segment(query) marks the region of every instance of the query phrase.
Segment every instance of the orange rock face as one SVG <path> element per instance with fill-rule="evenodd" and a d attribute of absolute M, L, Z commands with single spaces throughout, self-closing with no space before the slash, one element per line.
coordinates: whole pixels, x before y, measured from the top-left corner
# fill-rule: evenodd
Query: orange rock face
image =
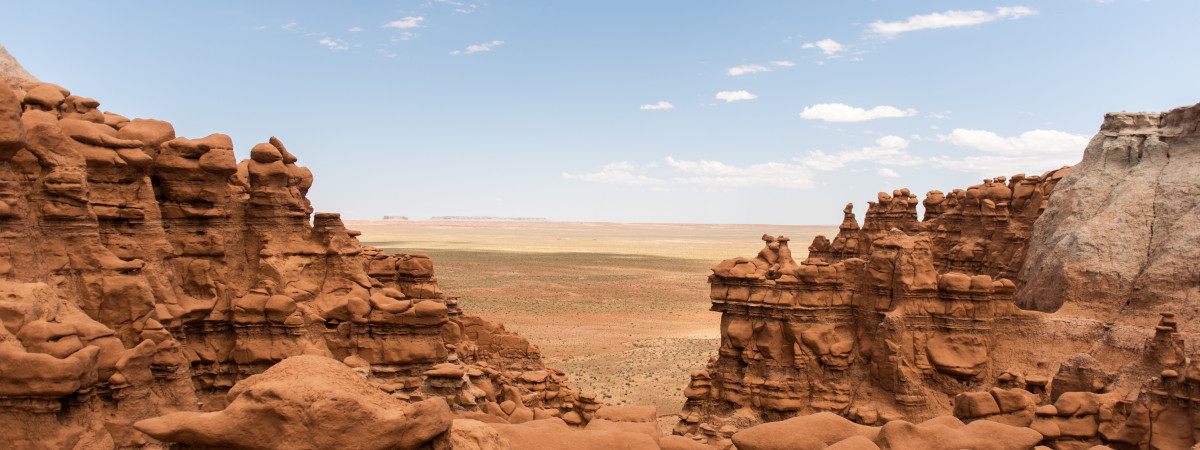
<path fill-rule="evenodd" d="M 1194 248 L 1191 200 L 1133 194 L 1196 190 L 1195 131 L 1200 125 L 1200 105 L 1158 114 L 1111 114 L 1080 165 L 1031 176 L 997 177 L 966 189 L 926 194 L 924 220 L 917 220 L 917 198 L 905 189 L 877 195 L 860 228 L 849 204 L 836 238 L 816 237 L 805 261 L 793 262 L 786 237 L 763 236 L 766 246 L 755 259 L 735 258 L 718 263 L 710 277 L 712 310 L 722 312 L 719 356 L 695 374 L 684 393 L 688 399 L 674 433 L 722 447 L 731 440 L 741 448 L 771 448 L 803 435 L 816 439 L 810 447 L 867 448 L 992 448 L 1000 443 L 980 440 L 992 431 L 952 437 L 982 421 L 1015 427 L 1012 436 L 1043 436 L 1030 442 L 1061 448 L 1085 448 L 1106 443 L 1122 448 L 1187 448 L 1197 442 L 1193 431 L 1200 422 L 1194 389 L 1200 378 L 1187 343 L 1195 345 L 1192 271 Z M 830 412 L 861 425 L 887 424 L 868 435 L 809 415 Z M 773 423 L 794 417 L 806 418 L 790 429 Z M 1023 310 L 1019 304 L 1049 311 L 1067 305 L 1054 314 Z M 1172 218 L 1136 214 L 1144 208 Z M 1134 236 L 1129 240 L 1106 240 L 1103 236 Z M 964 422 L 946 422 L 951 414 Z"/>
<path fill-rule="evenodd" d="M 907 189 L 881 194 L 870 204 L 863 227 L 858 226 L 849 205 L 839 233 L 832 241 L 817 236 L 802 264 L 793 261 L 786 237 L 763 236 L 766 246 L 755 259 L 736 258 L 717 264 L 710 279 L 713 310 L 722 312 L 720 358 L 695 375 L 685 394 L 689 400 L 676 432 L 719 440 L 727 437 L 703 428 L 734 422 L 717 418 L 745 408 L 755 421 L 768 421 L 823 411 L 837 411 L 869 425 L 888 417 L 928 418 L 942 412 L 958 385 L 981 382 L 998 375 L 990 351 L 996 344 L 996 321 L 1013 321 L 1022 317 L 1011 302 L 1015 284 L 1006 278 L 1019 270 L 1029 232 L 1055 183 L 1069 170 L 1065 168 L 1038 176 L 1015 175 L 1007 185 L 1003 177 L 945 195 L 936 191 L 927 194 L 925 221 L 917 220 L 917 200 Z"/>
<path fill-rule="evenodd" d="M 52 84 L 31 83 L 14 90 L 0 88 L 0 323 L 0 438 L 19 448 L 141 446 L 160 438 L 199 445 L 231 445 L 228 440 L 194 439 L 199 430 L 167 431 L 160 425 L 132 428 L 133 422 L 175 412 L 226 409 L 225 417 L 241 417 L 252 409 L 225 393 L 236 384 L 291 356 L 312 355 L 337 359 L 352 366 L 383 395 L 404 403 L 440 398 L 455 414 L 488 413 L 503 421 L 524 421 L 539 417 L 564 417 L 586 424 L 600 404 L 564 385 L 564 373 L 542 366 L 537 348 L 517 335 L 464 312 L 439 290 L 432 263 L 426 255 L 386 253 L 360 244 L 336 214 L 314 213 L 306 196 L 314 177 L 277 138 L 254 146 L 247 161 L 236 162 L 230 137 L 216 133 L 196 140 L 176 136 L 171 124 L 100 112 L 99 103 Z"/>

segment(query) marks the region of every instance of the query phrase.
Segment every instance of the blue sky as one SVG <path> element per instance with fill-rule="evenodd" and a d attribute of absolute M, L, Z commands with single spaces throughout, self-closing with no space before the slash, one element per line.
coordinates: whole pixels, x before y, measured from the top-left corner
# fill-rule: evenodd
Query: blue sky
<path fill-rule="evenodd" d="M 854 202 L 860 215 L 877 191 L 906 187 L 917 193 L 966 187 L 988 176 L 1039 173 L 1078 161 L 1106 111 L 1159 111 L 1200 102 L 1198 1 L 1062 0 L 1041 2 L 741 1 L 470 2 L 457 0 L 368 2 L 55 2 L 53 7 L 28 1 L 6 4 L 0 42 L 34 75 L 100 101 L 103 111 L 173 122 L 179 136 L 197 138 L 213 133 L 230 134 L 242 159 L 253 145 L 277 135 L 317 176 L 310 197 L 318 211 L 340 212 L 350 220 L 402 214 L 418 219 L 436 215 L 532 216 L 577 221 L 809 224 L 837 224 L 845 202 Z"/>

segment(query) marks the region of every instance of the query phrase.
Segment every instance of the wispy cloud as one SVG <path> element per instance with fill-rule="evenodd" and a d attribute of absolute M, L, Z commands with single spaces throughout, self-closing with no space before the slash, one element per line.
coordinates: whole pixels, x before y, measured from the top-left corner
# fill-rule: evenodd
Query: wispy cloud
<path fill-rule="evenodd" d="M 802 48 L 819 48 L 826 56 L 832 56 L 841 51 L 845 50 L 846 46 L 831 39 L 824 39 L 816 42 L 802 44 Z"/>
<path fill-rule="evenodd" d="M 419 36 L 415 33 L 406 31 L 400 33 L 389 40 L 394 43 L 404 41 L 412 40 L 417 38 Z"/>
<path fill-rule="evenodd" d="M 336 51 L 345 50 L 349 48 L 349 46 L 344 40 L 338 39 L 323 38 L 317 41 L 318 43 L 326 46 L 332 50 Z"/>
<path fill-rule="evenodd" d="M 718 161 L 701 160 L 697 161 L 678 160 L 668 156 L 666 160 L 667 164 L 683 175 L 671 178 L 672 183 L 685 184 L 693 184 L 714 187 L 731 187 L 770 186 L 788 188 L 812 188 L 812 171 L 803 165 L 776 162 L 772 162 L 742 166 L 729 165 Z"/>
<path fill-rule="evenodd" d="M 772 162 L 739 166 L 711 160 L 679 160 L 669 156 L 665 160 L 666 166 L 658 169 L 660 176 L 646 175 L 647 170 L 659 167 L 656 163 L 641 165 L 628 162 L 622 162 L 604 165 L 599 172 L 583 174 L 562 173 L 563 178 L 632 186 L 650 186 L 657 190 L 668 185 L 695 186 L 726 189 L 744 187 L 760 187 L 764 186 L 801 189 L 813 187 L 813 173 L 811 169 L 799 164 Z"/>
<path fill-rule="evenodd" d="M 355 26 L 357 27 L 353 27 L 348 30 L 350 32 L 359 32 L 363 31 L 363 29 L 359 27 Z"/>
<path fill-rule="evenodd" d="M 604 165 L 599 172 L 577 175 L 564 172 L 560 175 L 564 178 L 595 182 L 618 184 L 633 186 L 662 185 L 667 181 L 647 176 L 643 172 L 647 169 L 654 167 L 658 164 L 639 165 L 626 161 Z"/>
<path fill-rule="evenodd" d="M 290 29 L 294 28 L 297 24 L 296 20 L 291 20 L 290 22 L 280 27 L 283 29 Z"/>
<path fill-rule="evenodd" d="M 749 100 L 757 98 L 757 95 L 748 92 L 744 90 L 739 90 L 737 91 L 724 91 L 718 92 L 715 96 L 716 99 L 723 100 L 727 103 L 742 100 Z"/>
<path fill-rule="evenodd" d="M 434 0 L 434 2 L 439 3 L 450 5 L 454 7 L 455 12 L 464 14 L 468 14 L 474 12 L 478 9 L 479 5 L 474 3 L 468 4 L 463 2 L 451 0 Z"/>
<path fill-rule="evenodd" d="M 875 146 L 870 146 L 859 149 L 846 150 L 832 154 L 827 154 L 820 150 L 813 151 L 804 157 L 792 158 L 794 160 L 814 169 L 824 171 L 829 171 L 845 167 L 847 163 L 864 162 L 873 162 L 878 164 L 906 166 L 920 164 L 920 160 L 907 152 L 910 142 L 902 137 L 891 135 L 887 135 L 875 140 Z"/>
<path fill-rule="evenodd" d="M 914 109 L 901 109 L 891 106 L 878 106 L 868 109 L 853 107 L 840 103 L 832 103 L 828 104 L 819 104 L 804 108 L 799 116 L 805 119 L 822 120 L 826 122 L 858 122 L 876 119 L 913 116 L 919 112 Z"/>
<path fill-rule="evenodd" d="M 647 104 L 640 106 L 640 110 L 664 110 L 676 108 L 674 105 L 666 101 L 660 101 L 654 104 Z"/>
<path fill-rule="evenodd" d="M 1023 154 L 1040 153 L 1081 152 L 1089 140 L 1086 136 L 1072 134 L 1055 130 L 1031 130 L 1014 137 L 1002 137 L 993 132 L 984 130 L 973 130 L 959 128 L 946 135 L 938 135 L 939 139 L 956 145 L 994 153 Z"/>
<path fill-rule="evenodd" d="M 487 43 L 467 46 L 465 50 L 456 50 L 449 53 L 452 55 L 461 55 L 470 54 L 478 52 L 484 52 L 491 51 L 495 47 L 504 44 L 504 41 L 499 40 L 495 40 Z"/>
<path fill-rule="evenodd" d="M 876 173 L 881 176 L 885 177 L 894 178 L 899 178 L 900 174 L 893 170 L 889 168 L 884 167 L 878 169 Z"/>
<path fill-rule="evenodd" d="M 738 76 L 755 73 L 772 71 L 773 67 L 779 68 L 794 67 L 795 63 L 785 60 L 776 60 L 769 63 L 771 67 L 769 67 L 759 64 L 749 64 L 733 67 L 727 69 L 727 74 L 731 76 Z"/>
<path fill-rule="evenodd" d="M 423 16 L 408 16 L 401 19 L 386 23 L 381 28 L 387 28 L 408 29 L 421 27 L 421 22 L 425 20 Z"/>
<path fill-rule="evenodd" d="M 1087 136 L 1073 134 L 1055 130 L 1031 130 L 1017 136 L 1003 137 L 991 131 L 963 129 L 956 129 L 945 135 L 939 135 L 937 139 L 965 148 L 980 151 L 984 154 L 969 155 L 961 158 L 952 158 L 945 156 L 931 158 L 930 162 L 936 167 L 977 173 L 990 176 L 997 174 L 1008 174 L 1031 171 L 1043 171 L 1078 163 L 1089 140 Z"/>
<path fill-rule="evenodd" d="M 765 72 L 770 70 L 770 69 L 761 65 L 753 64 L 745 65 L 729 68 L 726 73 L 731 76 L 738 76 L 749 73 Z"/>
<path fill-rule="evenodd" d="M 920 30 L 970 26 L 986 23 L 1001 19 L 1014 19 L 1037 14 L 1037 10 L 1023 6 L 1015 6 L 1011 7 L 997 7 L 994 13 L 978 10 L 967 11 L 955 10 L 949 10 L 945 12 L 911 16 L 902 21 L 886 22 L 879 20 L 870 24 L 868 28 L 870 32 L 883 37 L 894 37 L 901 33 Z"/>

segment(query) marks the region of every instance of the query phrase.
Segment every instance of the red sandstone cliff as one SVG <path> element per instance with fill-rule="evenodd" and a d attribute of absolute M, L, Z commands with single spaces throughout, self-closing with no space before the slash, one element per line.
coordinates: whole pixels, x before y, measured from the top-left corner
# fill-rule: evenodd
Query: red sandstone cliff
<path fill-rule="evenodd" d="M 1188 448 L 1198 441 L 1192 430 L 1200 421 L 1196 390 L 1200 385 L 1200 365 L 1186 345 L 1195 345 L 1194 296 L 1195 213 L 1189 193 L 1197 188 L 1194 132 L 1200 125 L 1199 105 L 1158 114 L 1110 114 L 1079 165 L 1034 176 L 999 177 L 961 191 L 927 193 L 924 220 L 917 221 L 916 198 L 906 190 L 878 194 L 860 229 L 850 209 L 835 239 L 815 238 L 803 263 L 793 261 L 786 237 L 763 236 L 766 246 L 755 259 L 735 258 L 715 266 L 710 277 L 712 309 L 722 312 L 720 356 L 694 375 L 685 393 L 688 399 L 675 432 L 720 447 L 773 448 L 781 434 L 827 432 L 808 449 L 866 438 L 859 448 L 888 448 L 888 442 L 917 446 L 919 435 L 938 436 L 927 448 L 961 445 L 1009 448 L 950 431 L 981 420 L 1003 424 L 1038 433 L 1043 444 L 1059 448 L 1085 448 L 1103 443 L 1123 448 Z M 1056 315 L 1019 309 L 1017 304 L 1051 311 L 1066 304 Z M 753 425 L 799 417 L 771 426 L 770 431 Z M 851 421 L 864 425 L 888 424 L 881 428 L 853 428 Z M 806 415 L 832 411 L 834 419 Z"/>
<path fill-rule="evenodd" d="M 388 254 L 360 244 L 335 214 L 314 214 L 306 196 L 314 177 L 277 138 L 253 147 L 250 160 L 235 161 L 230 137 L 218 134 L 196 139 L 177 137 L 170 123 L 128 118 L 98 109 L 99 103 L 52 84 L 26 83 L 15 89 L 0 86 L 0 323 L 0 439 L 18 448 L 105 448 L 139 446 L 155 442 L 141 430 L 161 438 L 197 437 L 196 430 L 183 433 L 158 426 L 131 427 L 136 421 L 177 412 L 220 409 L 238 395 L 225 395 L 233 385 L 291 356 L 312 355 L 334 358 L 357 368 L 384 396 L 416 406 L 440 397 L 446 414 L 486 414 L 505 423 L 557 416 L 574 425 L 588 422 L 600 404 L 564 385 L 564 373 L 542 366 L 536 347 L 521 337 L 465 313 L 438 289 L 431 260 L 422 254 Z"/>

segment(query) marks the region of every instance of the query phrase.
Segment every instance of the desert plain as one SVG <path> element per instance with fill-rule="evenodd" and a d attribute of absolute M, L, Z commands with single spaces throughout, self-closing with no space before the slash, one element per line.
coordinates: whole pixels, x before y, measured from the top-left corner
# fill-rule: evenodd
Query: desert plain
<path fill-rule="evenodd" d="M 433 261 L 440 286 L 447 295 L 458 296 L 465 312 L 481 315 L 525 336 L 539 347 L 548 366 L 563 370 L 582 392 L 594 394 L 607 405 L 650 404 L 657 406 L 661 422 L 671 426 L 685 399 L 681 389 L 688 385 L 690 371 L 702 369 L 718 348 L 720 313 L 710 312 L 707 279 L 712 266 L 735 255 L 751 258 L 762 248 L 761 234 L 784 235 L 805 244 L 818 235 L 835 236 L 837 226 L 589 223 L 571 222 L 462 222 L 381 220 L 346 222 L 347 227 L 361 231 L 360 242 L 391 252 L 427 253 Z M 794 256 L 801 261 L 807 253 L 806 245 L 795 245 Z"/>

